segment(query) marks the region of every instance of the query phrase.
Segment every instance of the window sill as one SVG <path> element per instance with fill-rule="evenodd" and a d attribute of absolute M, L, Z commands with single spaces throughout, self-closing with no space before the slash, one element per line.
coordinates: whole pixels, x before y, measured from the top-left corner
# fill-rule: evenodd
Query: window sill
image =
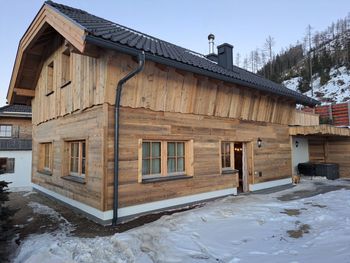
<path fill-rule="evenodd" d="M 193 176 L 181 175 L 168 175 L 170 176 L 165 176 L 152 178 L 142 179 L 142 183 L 144 184 L 158 182 L 170 181 L 177 180 L 188 179 L 193 178 Z"/>
<path fill-rule="evenodd" d="M 69 85 L 70 83 L 71 85 L 71 81 L 69 81 L 65 82 L 64 84 L 62 84 L 60 88 L 62 89 L 63 88 Z"/>
<path fill-rule="evenodd" d="M 41 174 L 46 175 L 52 176 L 52 172 L 47 170 L 37 170 L 37 172 Z"/>
<path fill-rule="evenodd" d="M 71 181 L 82 184 L 86 184 L 85 179 L 85 178 L 80 177 L 71 175 L 67 175 L 67 176 L 60 177 L 65 180 Z"/>
<path fill-rule="evenodd" d="M 222 173 L 220 174 L 225 175 L 230 175 L 234 174 L 239 173 L 239 170 L 235 169 L 225 169 L 227 170 L 222 170 Z"/>

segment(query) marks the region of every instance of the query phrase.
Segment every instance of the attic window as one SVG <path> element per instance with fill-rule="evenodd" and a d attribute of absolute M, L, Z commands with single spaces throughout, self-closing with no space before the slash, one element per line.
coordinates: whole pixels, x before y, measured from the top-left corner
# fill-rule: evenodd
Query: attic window
<path fill-rule="evenodd" d="M 69 49 L 66 49 L 62 54 L 61 70 L 62 74 L 61 83 L 61 87 L 63 87 L 70 83 L 71 79 L 71 70 L 70 53 Z"/>
<path fill-rule="evenodd" d="M 53 93 L 54 81 L 53 82 L 54 66 L 54 61 L 52 61 L 52 62 L 48 64 L 47 69 L 47 73 L 46 90 L 46 95 L 49 95 Z"/>

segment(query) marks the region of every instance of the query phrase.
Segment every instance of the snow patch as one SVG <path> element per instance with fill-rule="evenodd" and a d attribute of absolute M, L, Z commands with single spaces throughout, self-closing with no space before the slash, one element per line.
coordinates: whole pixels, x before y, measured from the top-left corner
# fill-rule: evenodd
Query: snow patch
<path fill-rule="evenodd" d="M 42 263 L 51 262 L 59 263 L 64 262 L 242 262 L 278 262 L 282 260 L 286 262 L 347 262 L 350 257 L 349 247 L 350 241 L 350 191 L 344 189 L 323 194 L 308 198 L 284 202 L 277 199 L 280 195 L 297 193 L 299 191 L 313 191 L 321 184 L 328 184 L 337 186 L 346 184 L 350 186 L 350 181 L 307 180 L 303 179 L 301 183 L 292 189 L 272 194 L 258 194 L 234 197 L 228 197 L 208 203 L 204 206 L 196 209 L 164 216 L 152 223 L 121 233 L 109 237 L 79 238 L 71 236 L 66 231 L 59 231 L 54 233 L 32 236 L 25 240 L 22 244 L 15 262 L 38 262 Z M 57 212 L 37 204 L 30 204 L 36 212 L 55 217 L 59 216 Z M 288 231 L 303 231 L 301 236 L 290 237 Z M 292 215 L 282 212 L 287 210 L 300 211 Z"/>

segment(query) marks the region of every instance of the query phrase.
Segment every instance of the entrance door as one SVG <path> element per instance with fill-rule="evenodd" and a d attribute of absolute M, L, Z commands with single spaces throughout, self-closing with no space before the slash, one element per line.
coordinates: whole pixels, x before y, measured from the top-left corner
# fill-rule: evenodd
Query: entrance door
<path fill-rule="evenodd" d="M 234 162 L 235 162 L 234 166 L 236 170 L 238 170 L 239 176 L 238 174 L 239 178 L 238 192 L 247 192 L 249 191 L 248 184 L 248 176 L 247 155 L 247 144 L 245 143 L 239 142 L 235 142 L 234 145 Z"/>

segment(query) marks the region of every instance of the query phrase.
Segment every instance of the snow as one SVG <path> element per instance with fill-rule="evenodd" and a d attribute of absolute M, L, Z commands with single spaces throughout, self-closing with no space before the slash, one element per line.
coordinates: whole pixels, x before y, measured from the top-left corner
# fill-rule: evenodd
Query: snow
<path fill-rule="evenodd" d="M 320 84 L 320 77 L 315 75 L 313 77 L 313 84 L 314 96 L 311 96 L 311 90 L 303 94 L 316 99 L 324 103 L 329 103 L 333 102 L 338 103 L 345 102 L 350 100 L 350 71 L 344 66 L 337 68 L 332 68 L 330 71 L 330 78 L 331 78 L 328 82 L 323 85 Z M 298 91 L 298 82 L 301 77 L 295 77 L 290 79 L 283 82 L 282 84 L 286 86 L 287 88 Z"/>
<path fill-rule="evenodd" d="M 232 262 L 349 262 L 350 254 L 350 191 L 343 189 L 311 197 L 290 201 L 278 201 L 277 196 L 294 193 L 296 197 L 300 191 L 314 191 L 318 184 L 342 185 L 346 184 L 350 187 L 350 181 L 341 180 L 333 181 L 325 180 L 321 181 L 304 179 L 301 183 L 292 189 L 277 193 L 269 194 L 259 194 L 229 197 L 208 203 L 203 207 L 162 217 L 155 222 L 121 233 L 109 237 L 81 238 L 71 236 L 68 231 L 69 227 L 68 223 L 62 225 L 60 230 L 54 232 L 31 236 L 22 243 L 14 262 L 48 262 L 52 263 L 71 262 Z M 58 216 L 64 221 L 58 212 L 35 203 L 30 205 L 36 213 Z"/>

